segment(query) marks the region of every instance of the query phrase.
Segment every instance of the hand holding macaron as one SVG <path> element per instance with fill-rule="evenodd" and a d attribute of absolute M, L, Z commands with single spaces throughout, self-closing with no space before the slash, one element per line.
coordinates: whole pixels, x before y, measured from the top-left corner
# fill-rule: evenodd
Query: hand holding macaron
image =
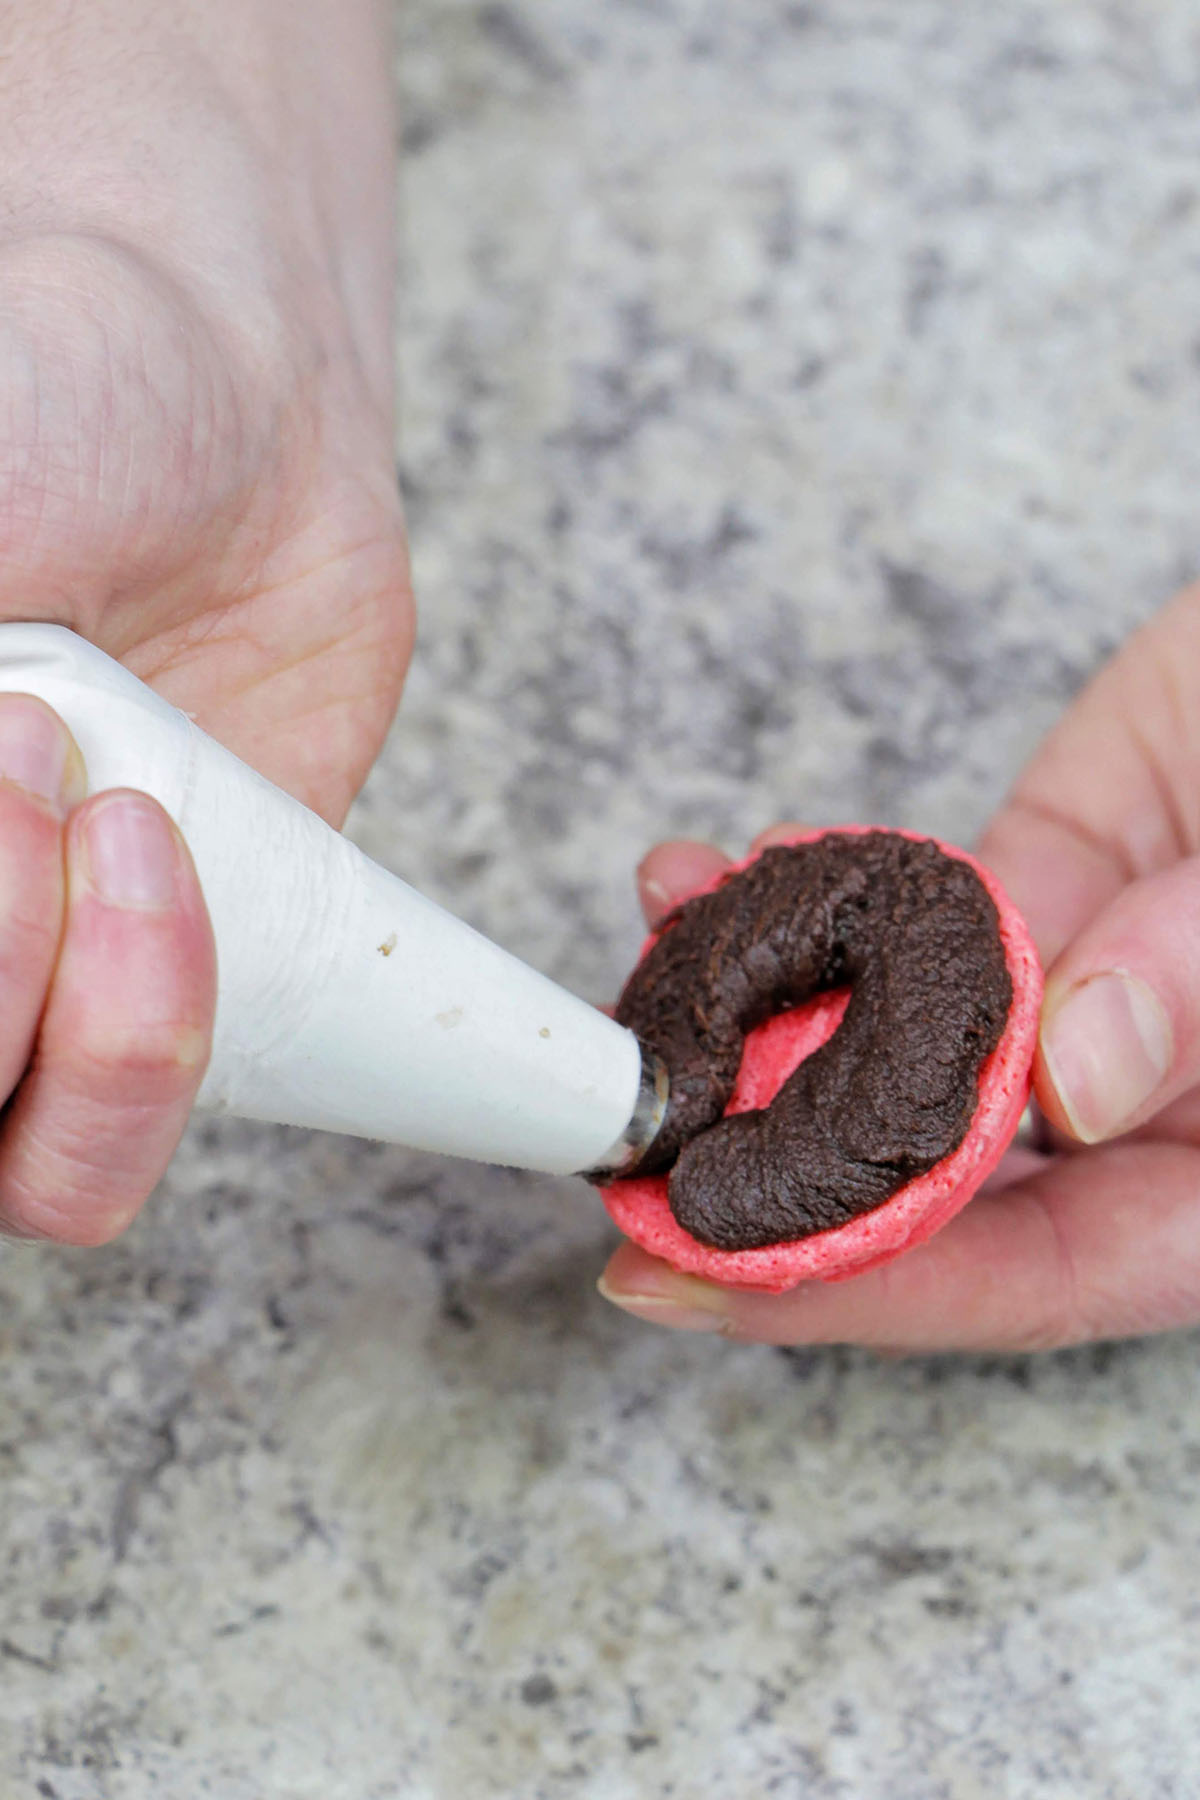
<path fill-rule="evenodd" d="M 774 1343 L 859 1342 L 890 1350 L 1032 1348 L 1167 1329 L 1200 1320 L 1200 808 L 1200 738 L 1191 721 L 1200 700 L 1200 590 L 1188 590 L 1134 637 L 1087 688 L 1040 749 L 985 834 L 978 852 L 1023 913 L 1048 973 L 1033 1083 L 1048 1128 L 1039 1150 L 1014 1149 L 971 1203 L 930 1241 L 845 1282 L 810 1281 L 776 1296 L 700 1281 L 629 1245 L 619 1250 L 605 1275 L 604 1292 L 618 1304 L 656 1322 Z M 677 843 L 658 846 L 640 866 L 640 892 L 651 925 L 730 866 L 711 846 Z M 764 832 L 753 848 L 794 839 L 793 824 Z"/>

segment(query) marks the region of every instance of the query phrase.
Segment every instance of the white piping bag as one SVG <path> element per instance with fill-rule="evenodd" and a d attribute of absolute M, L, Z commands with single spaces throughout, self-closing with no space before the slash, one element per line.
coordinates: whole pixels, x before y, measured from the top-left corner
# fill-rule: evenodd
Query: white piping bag
<path fill-rule="evenodd" d="M 376 864 L 309 810 L 252 771 L 116 662 L 63 626 L 0 624 L 0 690 L 32 693 L 52 705 L 73 732 L 87 765 L 90 791 L 129 786 L 153 794 L 178 825 L 194 857 L 215 933 L 219 984 L 213 1055 L 197 1104 L 208 1110 L 403 1143 L 416 1148 L 555 1173 L 619 1171 L 634 1164 L 661 1124 L 667 1096 L 666 1072 L 629 1031 L 510 955 Z"/>

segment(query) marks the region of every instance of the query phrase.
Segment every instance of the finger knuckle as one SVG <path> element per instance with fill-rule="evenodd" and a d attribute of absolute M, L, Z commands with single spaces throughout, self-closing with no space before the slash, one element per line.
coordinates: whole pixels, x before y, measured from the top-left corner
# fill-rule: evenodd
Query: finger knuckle
<path fill-rule="evenodd" d="M 1068 1235 L 1052 1202 L 1040 1195 L 1030 1194 L 1029 1202 L 1044 1231 L 1047 1251 L 1042 1263 L 1045 1285 L 1038 1305 L 1031 1309 L 1011 1339 L 1013 1349 L 1026 1352 L 1053 1350 L 1083 1342 L 1094 1336 L 1094 1300 L 1083 1278 Z"/>
<path fill-rule="evenodd" d="M 57 1117 L 52 1135 L 37 1129 L 26 1132 L 0 1177 L 0 1230 L 11 1237 L 43 1240 L 82 1247 L 93 1247 L 112 1241 L 130 1225 L 145 1197 L 145 1185 L 120 1176 L 108 1163 L 106 1142 L 96 1133 L 94 1116 L 86 1108 L 73 1123 L 69 1115 Z"/>
<path fill-rule="evenodd" d="M 123 1199 L 120 1203 L 108 1203 L 94 1196 L 85 1188 L 78 1192 L 63 1188 L 7 1201 L 1 1214 L 3 1235 L 20 1240 L 49 1242 L 81 1248 L 96 1248 L 112 1242 L 127 1230 L 140 1208 Z"/>
<path fill-rule="evenodd" d="M 150 1102 L 187 1091 L 199 1079 L 210 1053 L 210 1033 L 189 1020 L 163 1020 L 122 1025 L 96 1021 L 72 1048 L 82 1085 L 94 1091 L 140 1095 Z"/>

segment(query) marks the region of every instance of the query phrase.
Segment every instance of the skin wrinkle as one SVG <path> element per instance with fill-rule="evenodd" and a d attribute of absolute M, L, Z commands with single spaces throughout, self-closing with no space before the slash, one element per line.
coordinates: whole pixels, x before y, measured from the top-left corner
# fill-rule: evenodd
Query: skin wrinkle
<path fill-rule="evenodd" d="M 615 1015 L 663 1058 L 671 1074 L 672 1092 L 666 1123 L 638 1175 L 671 1169 L 668 1200 L 678 1223 L 700 1242 L 729 1251 L 794 1241 L 872 1210 L 960 1145 L 976 1109 L 980 1069 L 1001 1038 L 1013 996 L 995 905 L 975 871 L 931 842 L 884 832 L 828 833 L 812 843 L 766 849 L 750 866 L 668 916 L 661 935 L 629 980 Z M 815 995 L 850 986 L 846 1015 L 831 1039 L 800 1064 L 768 1107 L 723 1118 L 738 1073 L 745 1034 L 766 1019 Z"/>
<path fill-rule="evenodd" d="M 343 691 L 357 691 L 364 683 L 354 674 L 366 656 L 377 675 L 381 666 L 375 625 L 378 605 L 388 596 L 398 624 L 397 646 L 387 659 L 396 661 L 397 681 L 408 656 L 412 633 L 403 608 L 408 588 L 408 564 L 399 512 L 389 519 L 376 518 L 374 530 L 360 531 L 339 550 L 296 559 L 264 595 L 258 588 L 241 600 L 219 600 L 199 610 L 183 628 L 155 640 L 155 657 L 131 656 L 130 663 L 143 678 L 157 681 L 173 676 L 169 696 L 181 704 L 193 661 L 219 647 L 223 655 L 236 648 L 239 656 L 227 666 L 223 710 L 273 689 L 284 692 L 307 669 L 322 668 L 321 698 L 302 710 L 310 717 L 343 709 Z M 301 585 L 317 585 L 340 573 L 339 589 L 353 590 L 328 613 L 329 625 L 317 636 L 306 630 L 292 655 L 271 646 L 256 624 L 261 616 L 271 625 L 270 597 Z M 306 538 L 336 533 L 337 517 L 306 526 L 286 548 L 273 552 L 272 561 L 286 560 Z M 334 664 L 346 670 L 345 680 L 334 679 Z"/>
<path fill-rule="evenodd" d="M 262 690 L 263 678 L 258 668 L 268 659 L 269 647 L 248 619 L 237 613 L 233 602 L 203 611 L 187 626 L 187 632 L 155 663 L 138 669 L 144 680 L 185 666 L 192 655 L 216 639 L 224 645 L 240 644 L 250 651 L 256 670 L 244 680 L 231 679 L 226 690 L 231 701 Z M 347 635 L 345 616 L 336 619 L 327 638 L 308 640 L 294 656 L 272 655 L 271 679 L 292 674 L 315 661 L 357 656 L 353 637 Z M 360 556 L 378 553 L 385 558 L 403 542 L 399 533 L 391 546 L 381 533 L 326 556 L 317 563 L 281 578 L 274 586 L 280 591 L 330 572 L 347 568 Z M 358 589 L 358 605 L 392 584 L 385 581 Z M 254 589 L 253 604 L 255 608 L 274 591 L 271 587 Z M 312 709 L 314 716 L 337 701 L 326 694 L 320 706 Z M 231 628 L 226 614 L 235 620 Z"/>
<path fill-rule="evenodd" d="M 1150 866 L 1140 872 L 1146 874 L 1168 867 L 1192 854 L 1196 839 L 1183 813 L 1179 794 L 1152 736 L 1134 714 L 1126 713 L 1123 723 L 1136 752 L 1140 757 L 1158 803 L 1158 814 L 1166 828 L 1166 842 L 1162 854 L 1156 855 Z"/>
<path fill-rule="evenodd" d="M 11 365 L 19 361 L 29 379 L 9 384 L 6 436 L 1 446 L 5 480 L 0 492 L 0 540 L 6 560 L 11 556 L 19 520 L 24 527 L 22 497 L 32 495 L 34 499 L 34 532 L 39 531 L 47 497 L 44 472 L 39 465 L 39 448 L 43 436 L 41 424 L 41 394 L 35 350 L 22 333 L 18 344 L 14 327 L 10 327 L 2 347 L 3 361 Z"/>
<path fill-rule="evenodd" d="M 1021 787 L 1013 794 L 1005 810 L 1007 815 L 1022 811 L 1051 827 L 1054 831 L 1075 842 L 1115 870 L 1123 886 L 1138 879 L 1139 873 L 1122 841 L 1110 838 L 1092 828 L 1079 818 Z"/>
<path fill-rule="evenodd" d="M 1196 589 L 1179 596 L 1150 624 L 1138 649 L 1143 651 L 1152 691 L 1142 697 L 1134 687 L 1124 697 L 1119 713 L 1125 723 L 1145 721 L 1149 725 L 1157 773 L 1170 790 L 1172 809 L 1183 824 L 1180 838 L 1183 854 L 1192 854 L 1200 845 L 1200 811 L 1189 821 L 1183 814 L 1189 798 L 1195 797 L 1200 760 L 1200 739 L 1195 730 L 1194 706 L 1190 705 L 1184 682 L 1200 660 L 1200 630 L 1195 615 Z M 1135 746 L 1147 752 L 1149 745 L 1135 737 Z M 1175 781 L 1170 777 L 1173 760 L 1178 771 Z M 1156 728 L 1166 714 L 1165 729 Z"/>
<path fill-rule="evenodd" d="M 1087 1340 L 1093 1333 L 1082 1303 L 1078 1269 L 1070 1241 L 1052 1199 L 1044 1194 L 1033 1183 L 1022 1197 L 1043 1218 L 1052 1242 L 1055 1272 L 1050 1284 L 1056 1306 L 1049 1316 L 1040 1316 L 1022 1347 L 1031 1350 L 1046 1348 Z"/>

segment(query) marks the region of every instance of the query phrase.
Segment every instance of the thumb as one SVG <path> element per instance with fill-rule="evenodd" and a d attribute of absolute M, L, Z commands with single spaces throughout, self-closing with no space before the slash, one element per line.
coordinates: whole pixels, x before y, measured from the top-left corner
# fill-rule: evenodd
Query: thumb
<path fill-rule="evenodd" d="M 979 855 L 999 876 L 1029 924 L 1047 967 L 1125 886 L 1167 868 L 1200 849 L 1200 735 L 1194 727 L 1200 666 L 1200 583 L 1163 608 L 1100 670 L 1041 744 L 981 842 Z"/>
<path fill-rule="evenodd" d="M 1193 927 L 1200 902 L 1200 812 L 1194 802 L 1200 776 L 1200 745 L 1193 694 L 1200 665 L 1200 586 L 1194 586 L 1164 608 L 1100 671 L 1044 741 L 980 843 L 981 860 L 993 868 L 1028 921 L 1048 973 L 1035 1082 L 1038 1101 L 1051 1123 L 1083 1142 L 1095 1142 L 1156 1118 L 1155 1131 L 1197 1140 L 1195 1101 L 1167 1121 L 1161 1110 L 1200 1083 L 1200 936 Z"/>
<path fill-rule="evenodd" d="M 1035 1081 L 1039 1103 L 1051 1122 L 1083 1142 L 1093 1143 L 1133 1128 L 1200 1083 L 1200 910 L 1200 857 L 1193 856 L 1128 886 L 1076 936 L 1054 965 L 1047 980 Z"/>

